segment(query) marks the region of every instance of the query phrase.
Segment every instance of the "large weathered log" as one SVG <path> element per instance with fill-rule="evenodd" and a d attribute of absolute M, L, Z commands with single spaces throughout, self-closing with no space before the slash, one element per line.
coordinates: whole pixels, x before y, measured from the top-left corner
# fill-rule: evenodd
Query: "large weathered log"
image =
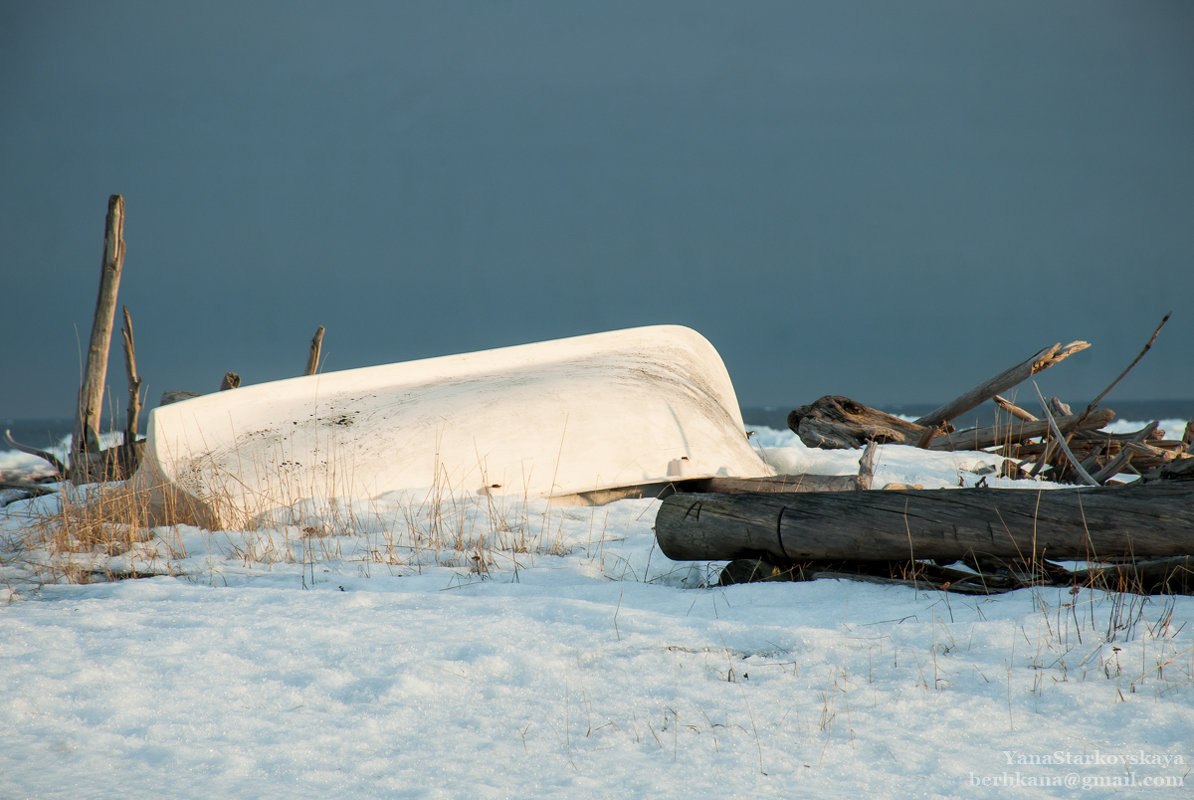
<path fill-rule="evenodd" d="M 664 500 L 656 516 L 656 535 L 662 551 L 674 560 L 723 560 L 754 557 L 790 562 L 808 559 L 883 560 L 914 558 L 957 560 L 973 552 L 1003 558 L 1095 559 L 1117 557 L 1160 557 L 1194 553 L 1194 485 L 1184 481 L 1133 486 L 1053 490 L 1017 489 L 952 489 L 790 494 L 676 494 Z"/>
<path fill-rule="evenodd" d="M 918 425 L 935 430 L 942 424 L 974 408 L 998 394 L 1015 386 L 1031 376 L 1090 346 L 1087 341 L 1074 341 L 1063 348 L 1059 343 L 1039 351 L 1028 359 L 995 376 L 959 397 L 915 421 Z"/>
<path fill-rule="evenodd" d="M 823 396 L 813 403 L 793 409 L 788 415 L 787 426 L 797 434 L 806 446 L 829 449 L 849 449 L 861 447 L 869 442 L 884 443 L 902 443 L 915 442 L 925 431 L 924 427 L 874 409 L 843 396 Z"/>
<path fill-rule="evenodd" d="M 112 195 L 109 199 L 100 284 L 85 367 L 83 384 L 80 389 L 71 445 L 70 468 L 72 481 L 85 482 L 105 477 L 98 436 L 108 357 L 119 285 L 125 251 L 123 236 L 124 216 L 124 201 L 121 195 Z"/>

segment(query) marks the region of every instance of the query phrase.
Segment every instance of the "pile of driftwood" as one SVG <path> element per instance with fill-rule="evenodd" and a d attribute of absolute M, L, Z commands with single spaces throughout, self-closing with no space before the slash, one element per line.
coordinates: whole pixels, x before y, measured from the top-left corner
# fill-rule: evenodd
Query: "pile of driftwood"
<path fill-rule="evenodd" d="M 857 448 L 869 443 L 905 444 L 932 450 L 987 451 L 1007 459 L 1002 472 L 1008 477 L 1036 477 L 1044 473 L 1055 482 L 1094 485 L 1103 485 L 1125 474 L 1156 478 L 1194 469 L 1194 459 L 1188 451 L 1194 440 L 1194 423 L 1188 423 L 1180 438 L 1167 438 L 1155 421 L 1135 433 L 1114 434 L 1101 430 L 1116 417 L 1113 410 L 1097 407 L 1104 397 L 1150 349 L 1168 314 L 1136 360 L 1102 393 L 1079 414 L 1055 397 L 1047 402 L 1041 396 L 1039 417 L 1003 397 L 1001 393 L 1090 345 L 1082 341 L 1048 347 L 912 423 L 840 396 L 825 396 L 811 404 L 794 409 L 788 416 L 788 425 L 807 446 L 822 448 Z M 1007 416 L 990 426 L 958 431 L 949 423 L 990 399 Z"/>
<path fill-rule="evenodd" d="M 1115 414 L 1097 405 L 1153 345 L 1168 314 L 1139 355 L 1115 381 L 1080 413 L 1040 396 L 1040 418 L 1008 401 L 1000 394 L 1089 345 L 1083 341 L 1049 347 L 912 423 L 840 396 L 827 396 L 789 413 L 788 426 L 811 448 L 864 448 L 858 477 L 789 476 L 749 481 L 718 479 L 678 487 L 657 512 L 656 536 L 664 555 L 677 560 L 729 560 L 719 583 L 843 577 L 970 593 L 992 593 L 1030 586 L 1063 585 L 1149 593 L 1194 593 L 1194 457 L 1189 452 L 1194 429 L 1189 423 L 1180 438 L 1165 438 L 1155 422 L 1132 434 L 1112 434 L 1102 430 Z M 1046 477 L 1053 482 L 1083 484 L 1076 489 L 986 488 L 923 490 L 901 486 L 870 492 L 875 444 L 901 444 L 934 450 L 983 450 L 1004 458 L 1001 474 L 1015 478 Z M 1009 418 L 990 427 L 958 431 L 949 422 L 991 399 Z M 1090 566 L 1071 572 L 1056 561 L 1081 561 Z"/>

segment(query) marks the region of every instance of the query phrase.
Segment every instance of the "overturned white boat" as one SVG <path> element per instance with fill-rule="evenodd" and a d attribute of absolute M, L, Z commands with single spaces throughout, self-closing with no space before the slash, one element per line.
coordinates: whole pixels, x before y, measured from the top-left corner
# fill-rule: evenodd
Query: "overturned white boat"
<path fill-rule="evenodd" d="M 613 499 L 633 488 L 663 485 L 680 479 L 721 476 L 758 477 L 775 474 L 748 443 L 733 387 L 720 356 L 706 339 L 688 327 L 653 326 L 276 381 L 203 396 L 154 409 L 149 416 L 147 443 L 136 483 L 155 492 L 160 504 L 173 504 L 173 515 L 209 527 L 242 526 L 261 514 L 311 498 L 372 498 L 390 491 L 431 487 L 457 494 L 487 493 L 553 497 L 558 503 Z"/>

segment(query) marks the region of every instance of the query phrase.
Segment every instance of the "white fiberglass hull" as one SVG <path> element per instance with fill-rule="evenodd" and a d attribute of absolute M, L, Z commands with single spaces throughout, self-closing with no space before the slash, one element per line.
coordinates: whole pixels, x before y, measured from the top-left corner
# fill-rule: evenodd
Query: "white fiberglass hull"
<path fill-rule="evenodd" d="M 612 488 L 713 476 L 755 477 L 774 474 L 748 443 L 731 381 L 717 352 L 699 333 L 680 326 L 654 326 L 290 379 L 202 396 L 152 410 L 139 484 L 167 488 L 195 521 L 209 527 L 245 524 L 258 515 L 305 499 L 370 498 L 391 491 L 433 487 L 454 494 L 486 493 L 557 497 Z"/>

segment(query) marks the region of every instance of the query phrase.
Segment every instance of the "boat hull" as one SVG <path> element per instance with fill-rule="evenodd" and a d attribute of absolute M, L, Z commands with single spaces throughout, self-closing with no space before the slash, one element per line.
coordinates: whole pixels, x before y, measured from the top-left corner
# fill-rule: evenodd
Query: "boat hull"
<path fill-rule="evenodd" d="M 653 326 L 289 379 L 202 396 L 154 409 L 149 416 L 146 448 L 138 483 L 167 490 L 174 508 L 205 527 L 248 524 L 259 515 L 303 500 L 336 497 L 372 498 L 392 491 L 431 488 L 455 494 L 506 494 L 568 498 L 603 490 L 696 477 L 772 475 L 772 471 L 749 445 L 730 378 L 715 348 L 698 333 L 682 326 Z"/>

